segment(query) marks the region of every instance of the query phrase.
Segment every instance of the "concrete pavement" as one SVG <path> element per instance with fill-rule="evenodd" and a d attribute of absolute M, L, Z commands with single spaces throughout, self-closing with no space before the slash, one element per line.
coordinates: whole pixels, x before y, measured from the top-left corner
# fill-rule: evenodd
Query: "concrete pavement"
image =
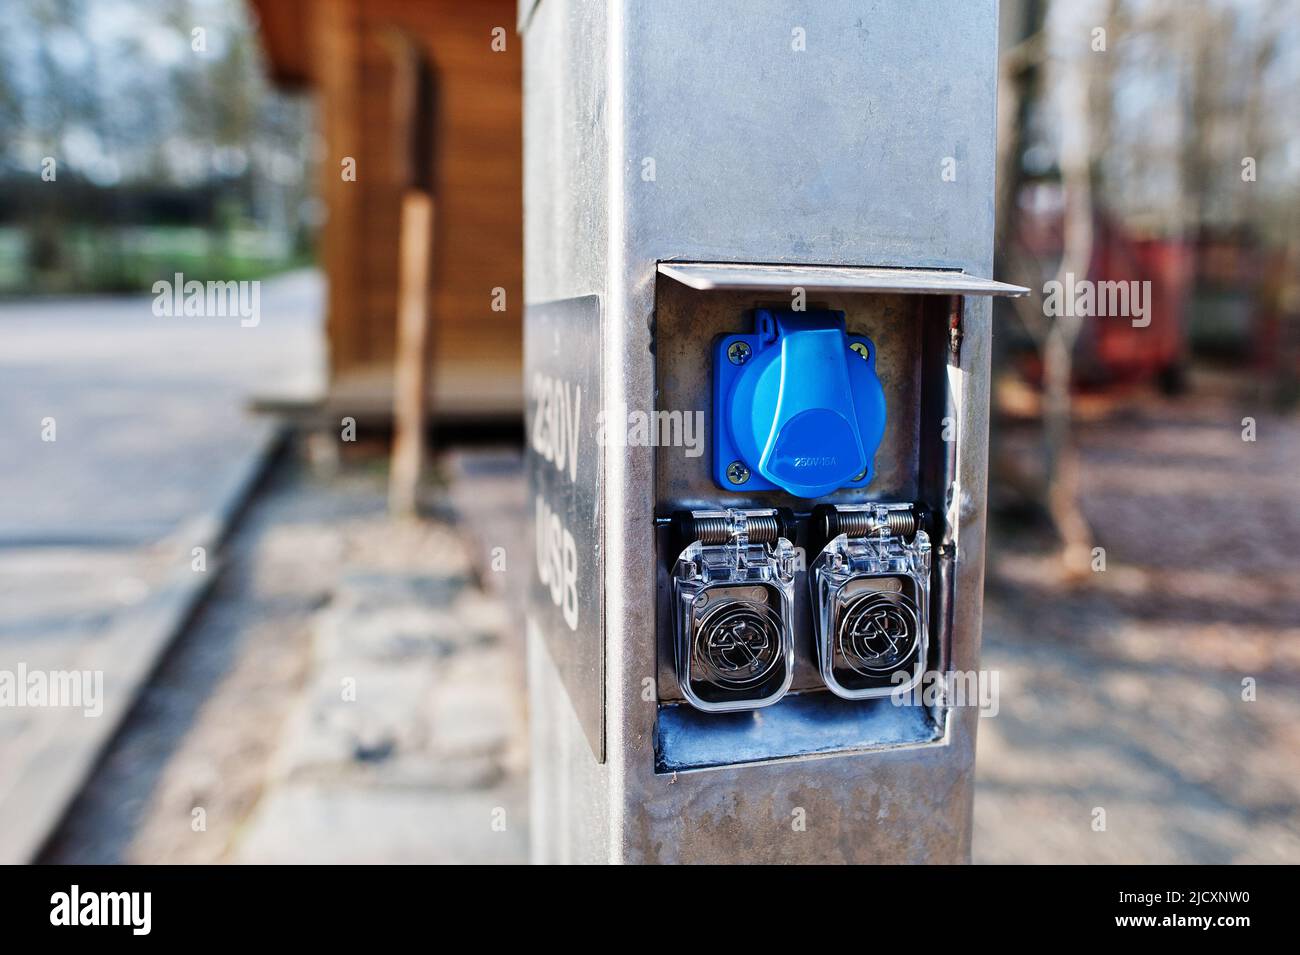
<path fill-rule="evenodd" d="M 242 328 L 237 317 L 158 317 L 151 296 L 16 301 L 0 304 L 0 402 L 7 411 L 0 424 L 0 601 L 0 674 L 101 673 L 103 704 L 98 715 L 30 698 L 0 707 L 0 861 L 24 861 L 38 850 L 166 646 L 216 572 L 225 522 L 243 500 L 275 441 L 275 426 L 246 414 L 245 405 L 254 393 L 301 398 L 320 391 L 322 282 L 314 272 L 298 272 L 263 282 L 259 325 Z"/>

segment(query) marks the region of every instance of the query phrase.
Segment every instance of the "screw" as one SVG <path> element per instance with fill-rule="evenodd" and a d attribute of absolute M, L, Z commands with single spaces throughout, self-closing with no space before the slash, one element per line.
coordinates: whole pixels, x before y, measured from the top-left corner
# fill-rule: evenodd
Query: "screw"
<path fill-rule="evenodd" d="M 728 358 L 734 365 L 742 365 L 751 357 L 751 349 L 749 345 L 742 341 L 736 341 L 731 344 L 727 351 Z"/>
<path fill-rule="evenodd" d="M 740 485 L 746 483 L 750 476 L 750 471 L 741 461 L 734 461 L 726 468 L 726 475 L 731 484 Z"/>
<path fill-rule="evenodd" d="M 850 349 L 859 355 L 865 360 L 869 359 L 870 354 L 867 346 L 860 342 L 855 342 L 850 345 Z"/>
<path fill-rule="evenodd" d="M 697 608 L 702 608 L 708 604 L 709 600 L 709 595 L 706 593 L 701 593 L 694 599 L 694 606 Z"/>

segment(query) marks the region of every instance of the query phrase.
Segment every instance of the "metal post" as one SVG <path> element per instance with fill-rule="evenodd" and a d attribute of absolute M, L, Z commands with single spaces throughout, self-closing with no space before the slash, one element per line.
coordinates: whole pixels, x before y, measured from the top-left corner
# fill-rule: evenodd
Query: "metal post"
<path fill-rule="evenodd" d="M 653 3 L 524 0 L 520 20 L 525 41 L 526 381 L 534 562 L 528 622 L 535 858 L 545 862 L 959 862 L 969 857 L 976 710 L 945 696 L 900 707 L 884 684 L 839 667 L 828 632 L 855 603 L 843 568 L 865 568 L 871 597 L 908 610 L 914 675 L 977 670 L 982 591 L 991 295 L 1020 291 L 991 281 L 997 5 L 944 0 L 904 3 L 657 0 Z M 768 447 L 746 450 L 720 407 L 748 360 L 770 362 L 779 344 L 791 385 L 810 386 L 809 407 L 863 394 L 849 445 L 868 464 L 828 478 L 842 462 L 835 448 L 774 464 L 781 423 L 812 420 L 779 408 Z M 748 686 L 727 688 L 692 670 L 692 635 L 707 624 L 708 584 L 722 567 L 736 586 L 710 593 L 756 609 L 767 659 Z"/>

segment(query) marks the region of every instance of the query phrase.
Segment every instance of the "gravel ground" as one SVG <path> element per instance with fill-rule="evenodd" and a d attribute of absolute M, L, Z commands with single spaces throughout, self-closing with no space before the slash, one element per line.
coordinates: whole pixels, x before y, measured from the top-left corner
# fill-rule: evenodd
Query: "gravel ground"
<path fill-rule="evenodd" d="M 1062 583 L 1033 534 L 1000 526 L 991 539 L 985 616 L 984 665 L 1001 673 L 1001 713 L 980 723 L 974 858 L 984 862 L 1296 863 L 1300 860 L 1300 508 L 1293 489 L 1300 466 L 1300 423 L 1211 398 L 1150 399 L 1080 428 L 1082 504 L 1107 563 L 1073 586 Z M 1241 418 L 1256 414 L 1257 441 L 1243 441 Z M 1024 457 L 1034 453 L 1030 436 L 1009 435 Z"/>
<path fill-rule="evenodd" d="M 175 644 L 56 835 L 41 861 L 183 863 L 238 861 L 522 861 L 526 854 L 526 778 L 522 758 L 523 712 L 507 662 L 517 656 L 497 641 L 500 607 L 479 592 L 459 534 L 445 521 L 394 522 L 387 516 L 383 468 L 365 462 L 321 473 L 292 455 L 277 468 L 227 547 L 223 574 L 197 618 Z M 338 690 L 344 678 L 356 691 L 346 700 Z"/>

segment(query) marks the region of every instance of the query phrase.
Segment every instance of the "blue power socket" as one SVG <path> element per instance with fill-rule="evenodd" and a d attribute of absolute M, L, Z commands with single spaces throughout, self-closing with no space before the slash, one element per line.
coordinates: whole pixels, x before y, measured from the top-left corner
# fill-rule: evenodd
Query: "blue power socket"
<path fill-rule="evenodd" d="M 874 478 L 874 456 L 884 434 L 886 419 L 884 392 L 876 373 L 876 347 L 868 337 L 847 334 L 843 311 L 798 312 L 756 309 L 753 333 L 720 337 L 714 347 L 713 432 L 713 478 L 722 489 L 739 492 L 782 490 L 799 498 L 817 498 L 842 488 L 865 487 Z"/>

